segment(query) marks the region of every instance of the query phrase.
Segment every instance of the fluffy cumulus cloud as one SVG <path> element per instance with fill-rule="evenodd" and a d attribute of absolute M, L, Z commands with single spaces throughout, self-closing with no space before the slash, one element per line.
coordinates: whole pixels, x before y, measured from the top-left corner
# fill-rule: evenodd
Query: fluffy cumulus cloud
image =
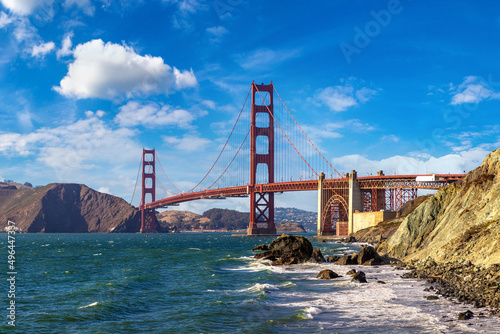
<path fill-rule="evenodd" d="M 169 106 L 154 103 L 142 104 L 136 101 L 131 101 L 120 108 L 120 112 L 115 117 L 115 122 L 122 127 L 132 127 L 140 125 L 148 127 L 167 126 L 174 126 L 182 128 L 190 128 L 192 122 L 195 118 L 193 114 L 188 111 L 181 109 L 175 109 Z"/>
<path fill-rule="evenodd" d="M 484 100 L 500 99 L 500 93 L 496 92 L 491 88 L 489 83 L 485 80 L 476 76 L 466 76 L 463 81 L 458 87 L 452 86 L 450 90 L 452 96 L 451 105 L 457 105 L 467 103 L 478 103 Z"/>
<path fill-rule="evenodd" d="M 350 108 L 366 102 L 376 95 L 377 91 L 366 87 L 356 88 L 350 81 L 346 81 L 344 85 L 330 86 L 318 91 L 316 94 L 316 99 L 321 103 L 325 105 L 335 112 L 345 111 Z"/>
<path fill-rule="evenodd" d="M 180 89 L 197 86 L 197 81 L 193 71 L 181 71 L 166 64 L 161 57 L 153 57 L 149 55 L 142 56 L 136 53 L 132 47 L 111 43 L 105 43 L 101 40 L 97 39 L 76 46 L 73 52 L 74 62 L 69 65 L 68 74 L 60 81 L 60 86 L 54 87 L 56 91 L 65 96 L 79 99 L 88 98 L 114 99 L 124 96 L 130 97 L 135 96 L 146 96 L 161 93 L 165 94 L 174 89 Z"/>
<path fill-rule="evenodd" d="M 183 137 L 167 136 L 162 136 L 164 142 L 174 147 L 178 150 L 187 152 L 200 151 L 205 150 L 211 142 L 210 140 L 193 135 L 184 135 Z"/>
<path fill-rule="evenodd" d="M 72 45 L 72 41 L 73 33 L 71 32 L 66 34 L 65 34 L 64 38 L 63 36 L 62 44 L 60 49 L 56 51 L 56 54 L 58 58 L 64 57 L 72 54 L 72 49 L 71 51 Z"/>
<path fill-rule="evenodd" d="M 38 58 L 42 57 L 51 52 L 55 48 L 55 44 L 52 42 L 48 42 L 46 43 L 42 43 L 38 45 L 33 46 L 31 55 Z"/>
<path fill-rule="evenodd" d="M 7 8 L 12 12 L 19 15 L 32 15 L 35 10 L 45 6 L 50 6 L 55 0 L 1 0 L 2 5 Z"/>

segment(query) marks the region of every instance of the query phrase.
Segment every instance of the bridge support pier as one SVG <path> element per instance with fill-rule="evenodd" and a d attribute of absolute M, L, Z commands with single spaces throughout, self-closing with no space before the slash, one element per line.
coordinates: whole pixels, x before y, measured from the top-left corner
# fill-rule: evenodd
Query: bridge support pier
<path fill-rule="evenodd" d="M 273 93 L 274 89 L 272 81 L 270 85 L 257 85 L 253 81 L 252 86 L 251 120 L 250 163 L 250 223 L 246 234 L 253 235 L 276 234 L 276 229 L 274 223 L 274 193 L 265 193 L 261 191 L 256 191 L 255 186 L 257 182 L 257 166 L 267 167 L 267 180 L 259 180 L 260 183 L 274 183 L 274 129 L 273 106 Z M 257 136 L 267 137 L 267 152 L 257 152 Z M 257 127 L 257 117 L 263 120 L 259 124 L 264 123 L 269 125 L 266 127 Z"/>
<path fill-rule="evenodd" d="M 146 209 L 146 204 L 155 201 L 155 149 L 149 150 L 143 149 L 142 178 L 142 195 L 140 208 L 141 214 L 141 224 L 140 233 L 156 233 L 156 216 L 154 207 Z"/>

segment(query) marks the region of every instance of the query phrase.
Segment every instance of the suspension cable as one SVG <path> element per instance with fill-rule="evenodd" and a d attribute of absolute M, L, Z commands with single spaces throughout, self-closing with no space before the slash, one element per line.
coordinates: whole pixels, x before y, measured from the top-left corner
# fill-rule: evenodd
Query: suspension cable
<path fill-rule="evenodd" d="M 201 180 L 193 188 L 186 192 L 191 192 L 199 186 L 208 176 L 213 169 L 220 158 L 228 143 L 232 135 L 241 116 L 249 96 L 251 91 L 251 88 L 248 93 L 244 103 L 242 107 L 235 123 L 228 138 L 225 143 L 222 149 L 217 158 L 209 170 Z"/>
<path fill-rule="evenodd" d="M 130 203 L 130 205 L 134 205 L 132 203 L 134 198 L 137 185 L 139 176 L 143 161 L 143 157 L 141 155 L 141 159 L 137 175 L 135 184 L 133 193 Z"/>
<path fill-rule="evenodd" d="M 290 112 L 282 98 L 277 90 L 273 84 L 273 87 L 281 101 L 290 115 L 294 121 L 295 123 L 307 139 L 309 142 L 319 154 L 334 171 L 342 178 L 342 176 L 330 163 L 322 154 L 312 142 L 309 138 L 305 133 L 293 116 Z"/>
<path fill-rule="evenodd" d="M 318 178 L 319 176 L 319 175 L 310 165 L 304 158 L 300 153 L 293 143 L 291 141 L 283 130 L 280 125 L 277 121 L 273 114 L 270 110 L 268 105 L 266 105 L 268 112 L 273 118 L 275 122 L 278 126 L 279 128 L 297 153 L 301 158 L 314 173 L 315 173 Z M 259 95 L 263 101 L 264 104 L 265 102 L 265 101 L 260 93 L 260 92 L 256 86 L 256 89 L 259 94 Z"/>
<path fill-rule="evenodd" d="M 231 165 L 240 151 L 246 141 L 247 138 L 250 133 L 250 129 L 249 129 L 243 141 L 231 161 L 223 172 L 210 186 L 206 188 L 207 190 L 211 188 L 225 173 Z"/>
<path fill-rule="evenodd" d="M 182 193 L 182 191 L 177 188 L 172 182 L 170 179 L 162 166 L 161 161 L 159 158 L 159 157 L 155 150 L 156 157 L 163 172 L 170 184 L 180 193 Z M 178 194 L 170 191 L 169 191 L 169 192 L 173 194 Z"/>

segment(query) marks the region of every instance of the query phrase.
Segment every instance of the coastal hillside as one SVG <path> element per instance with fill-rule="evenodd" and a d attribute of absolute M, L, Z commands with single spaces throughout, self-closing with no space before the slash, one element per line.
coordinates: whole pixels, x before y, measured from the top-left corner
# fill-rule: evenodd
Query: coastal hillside
<path fill-rule="evenodd" d="M 450 262 L 455 261 L 462 263 L 469 261 L 474 265 L 487 266 L 500 263 L 500 148 L 486 157 L 481 166 L 471 172 L 462 180 L 441 189 L 406 217 L 393 235 L 379 245 L 378 251 L 405 260 L 423 260 L 429 257 L 438 262 Z"/>
<path fill-rule="evenodd" d="M 157 214 L 157 218 L 162 227 L 176 231 L 190 231 L 194 229 L 205 229 L 209 230 L 226 229 L 229 231 L 240 231 L 248 229 L 249 216 L 249 212 L 240 212 L 235 210 L 221 209 L 215 208 L 205 211 L 202 215 L 187 211 L 168 210 Z M 275 220 L 278 233 L 306 233 L 304 227 L 300 224 L 288 221 L 280 221 L 276 218 Z"/>
<path fill-rule="evenodd" d="M 65 232 L 69 233 L 94 232 L 138 232 L 140 228 L 140 212 L 124 200 L 118 197 L 96 191 L 84 185 L 78 184 L 50 184 L 44 187 L 33 188 L 4 185 L 0 187 L 0 226 L 3 230 L 7 225 L 8 220 L 12 220 L 20 231 L 33 233 L 42 232 Z"/>

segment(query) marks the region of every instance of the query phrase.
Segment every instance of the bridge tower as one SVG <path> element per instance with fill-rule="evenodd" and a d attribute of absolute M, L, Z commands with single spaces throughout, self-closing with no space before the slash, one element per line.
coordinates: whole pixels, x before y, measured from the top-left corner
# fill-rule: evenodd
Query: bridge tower
<path fill-rule="evenodd" d="M 274 183 L 274 138 L 273 95 L 274 87 L 272 82 L 268 85 L 258 85 L 252 82 L 251 126 L 250 157 L 250 182 L 249 186 L 250 204 L 250 223 L 246 234 L 251 235 L 276 234 L 276 229 L 274 223 L 274 193 L 266 193 L 255 189 L 258 166 L 267 167 L 267 180 L 258 180 L 264 183 Z M 257 152 L 257 139 L 261 136 L 267 138 L 267 152 Z M 257 119 L 259 119 L 259 125 L 262 125 L 261 119 L 268 125 L 261 127 L 257 126 Z"/>
<path fill-rule="evenodd" d="M 145 204 L 155 201 L 155 155 L 155 149 L 149 150 L 143 148 L 142 179 L 142 195 L 140 208 L 141 214 L 141 224 L 140 233 L 156 233 L 156 220 L 155 209 L 153 208 L 145 209 Z M 151 195 L 149 201 L 147 201 L 148 194 Z"/>

